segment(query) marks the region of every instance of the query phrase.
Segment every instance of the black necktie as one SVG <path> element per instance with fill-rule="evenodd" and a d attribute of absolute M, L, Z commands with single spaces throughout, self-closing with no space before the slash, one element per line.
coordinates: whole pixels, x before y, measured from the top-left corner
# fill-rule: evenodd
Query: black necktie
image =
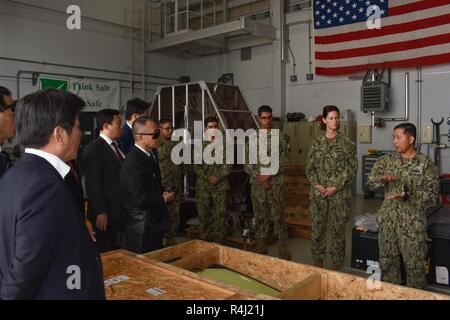
<path fill-rule="evenodd" d="M 81 182 L 78 175 L 77 170 L 76 170 L 74 165 L 72 161 L 69 161 L 67 164 L 69 165 L 71 169 L 66 177 L 67 178 L 70 174 L 74 178 L 78 185 L 81 186 Z"/>
<path fill-rule="evenodd" d="M 158 169 L 159 169 L 159 161 L 158 154 L 157 150 L 153 150 L 152 152 L 151 150 L 151 155 Z"/>

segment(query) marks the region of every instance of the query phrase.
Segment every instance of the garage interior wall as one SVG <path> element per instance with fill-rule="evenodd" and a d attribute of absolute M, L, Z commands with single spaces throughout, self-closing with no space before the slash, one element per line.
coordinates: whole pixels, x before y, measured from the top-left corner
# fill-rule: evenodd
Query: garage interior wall
<path fill-rule="evenodd" d="M 125 25 L 127 0 L 97 0 L 93 1 L 83 0 L 76 1 L 72 0 L 24 0 L 16 1 L 0 0 L 0 57 L 28 60 L 100 69 L 105 69 L 129 73 L 131 62 L 131 49 L 129 28 Z M 128 81 L 122 83 L 121 98 L 122 106 L 131 96 L 129 74 L 95 71 L 73 68 L 58 67 L 47 65 L 0 60 L 0 84 L 9 88 L 16 98 L 16 74 L 20 70 L 60 73 L 106 78 L 122 79 Z M 181 59 L 155 54 L 147 54 L 147 74 L 176 79 L 184 74 L 185 62 Z M 67 13 L 65 13 L 68 6 L 73 4 L 79 5 L 81 9 L 82 21 L 81 30 L 68 30 L 66 26 Z M 146 99 L 151 101 L 158 83 L 175 83 L 166 79 L 156 79 L 148 77 L 147 81 L 156 83 L 147 85 Z M 30 80 L 22 79 L 20 83 L 20 96 L 36 90 L 37 86 L 33 87 Z M 134 88 L 141 89 L 141 83 L 136 83 Z M 24 75 L 25 79 L 31 75 Z"/>
<path fill-rule="evenodd" d="M 296 72 L 299 81 L 295 83 L 290 82 L 290 77 L 293 73 L 293 60 L 289 54 L 290 62 L 286 64 L 286 112 L 303 112 L 307 117 L 321 115 L 323 106 L 331 104 L 337 105 L 341 109 L 351 109 L 358 125 L 371 125 L 371 116 L 360 111 L 360 88 L 363 80 L 351 80 L 347 77 L 324 77 L 314 75 L 314 80 L 310 81 L 306 80 L 306 75 L 309 71 L 309 29 L 307 23 L 290 26 L 288 31 L 290 44 L 297 63 Z M 281 116 L 281 108 L 273 103 L 273 76 L 274 64 L 280 62 L 274 60 L 273 54 L 274 48 L 270 45 L 252 48 L 252 59 L 248 61 L 241 61 L 240 49 L 219 55 L 195 59 L 187 61 L 186 74 L 190 75 L 192 80 L 216 81 L 221 73 L 229 72 L 234 73 L 235 84 L 241 86 L 250 103 L 252 110 L 256 113 L 259 106 L 266 103 L 272 106 L 275 116 Z M 443 116 L 445 121 L 440 128 L 441 134 L 446 134 L 450 131 L 446 121 L 450 114 L 450 64 L 422 68 L 422 125 L 431 124 L 431 118 L 439 122 Z M 417 125 L 418 111 L 418 69 L 398 69 L 392 70 L 392 86 L 389 93 L 389 111 L 376 116 L 391 118 L 403 118 L 405 113 L 405 72 L 410 74 L 410 106 L 409 121 Z M 357 148 L 359 165 L 357 179 L 357 193 L 362 194 L 361 172 L 362 160 L 362 155 L 367 154 L 367 148 L 376 148 L 380 150 L 393 150 L 392 135 L 392 129 L 401 122 L 386 122 L 386 126 L 382 128 L 373 128 L 372 143 L 358 143 Z M 441 153 L 441 173 L 450 173 L 450 149 L 443 149 Z M 422 144 L 422 152 L 429 155 L 433 160 L 433 150 Z M 443 136 L 440 143 L 448 144 L 448 138 Z"/>

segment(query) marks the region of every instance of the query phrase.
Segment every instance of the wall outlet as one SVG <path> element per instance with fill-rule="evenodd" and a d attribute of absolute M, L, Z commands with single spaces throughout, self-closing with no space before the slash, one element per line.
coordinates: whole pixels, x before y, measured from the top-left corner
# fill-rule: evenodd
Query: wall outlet
<path fill-rule="evenodd" d="M 358 142 L 363 143 L 372 143 L 372 127 L 370 126 L 358 126 Z"/>
<path fill-rule="evenodd" d="M 424 125 L 422 126 L 421 135 L 421 143 L 424 144 L 432 144 L 433 142 L 433 125 Z"/>

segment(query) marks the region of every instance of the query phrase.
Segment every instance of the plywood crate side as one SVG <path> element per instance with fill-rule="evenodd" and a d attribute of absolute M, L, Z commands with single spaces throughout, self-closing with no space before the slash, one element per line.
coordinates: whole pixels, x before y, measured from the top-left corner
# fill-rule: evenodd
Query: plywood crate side
<path fill-rule="evenodd" d="M 209 250 L 214 248 L 214 244 L 203 241 L 190 241 L 187 243 L 176 245 L 155 251 L 145 254 L 145 256 L 161 261 L 169 261 L 178 258 L 183 258 L 183 257 L 202 252 L 202 251 Z"/>
<path fill-rule="evenodd" d="M 217 263 L 220 259 L 219 252 L 219 248 L 214 248 L 207 250 L 194 254 L 185 257 L 173 263 L 173 266 L 187 270 L 191 270 L 195 268 L 203 269 L 207 267 L 212 264 Z"/>
<path fill-rule="evenodd" d="M 253 253 L 243 251 L 230 248 L 226 248 L 223 253 L 224 259 L 223 264 L 232 269 L 247 275 L 260 281 L 282 292 L 290 288 L 295 284 L 305 279 L 314 274 L 314 273 L 300 265 L 295 263 L 280 259 Z"/>
<path fill-rule="evenodd" d="M 226 300 L 238 301 L 243 300 L 254 300 L 254 297 L 241 293 L 238 293 L 225 299 Z"/>
<path fill-rule="evenodd" d="M 102 256 L 105 279 L 110 279 L 124 274 L 130 279 L 105 287 L 106 299 L 133 300 L 173 300 L 179 299 L 183 300 L 212 299 L 225 299 L 235 294 L 234 291 L 198 280 L 194 279 L 179 272 L 145 259 L 130 256 L 119 253 L 115 255 Z M 152 291 L 157 292 L 152 295 Z"/>
<path fill-rule="evenodd" d="M 433 300 L 450 300 L 450 296 L 443 295 L 407 287 L 381 282 L 381 289 L 369 289 L 367 285 L 367 278 L 343 273 L 312 266 L 310 268 L 321 274 L 322 278 L 322 295 L 324 299 L 331 300 L 402 300 L 406 299 Z"/>
<path fill-rule="evenodd" d="M 322 288 L 321 277 L 320 273 L 316 273 L 312 275 L 296 284 L 291 288 L 281 293 L 279 297 L 284 300 L 320 300 L 322 295 Z"/>
<path fill-rule="evenodd" d="M 113 250 L 106 252 L 102 253 L 101 255 L 102 259 L 103 257 L 114 256 L 115 256 L 119 254 L 121 255 L 130 256 L 134 257 L 138 255 L 138 254 L 132 252 L 127 250 L 121 249 L 115 249 L 117 250 Z"/>

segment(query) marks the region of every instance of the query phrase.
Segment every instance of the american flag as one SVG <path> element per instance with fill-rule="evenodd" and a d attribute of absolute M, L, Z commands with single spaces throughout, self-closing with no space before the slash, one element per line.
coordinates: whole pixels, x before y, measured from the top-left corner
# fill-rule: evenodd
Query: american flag
<path fill-rule="evenodd" d="M 399 68 L 413 67 L 445 63 L 450 62 L 450 0 L 313 0 L 314 32 L 315 68 L 317 75 L 340 75 L 357 73 L 370 69 Z M 376 5 L 379 9 L 381 28 L 377 29 L 368 29 L 367 22 L 370 16 L 367 8 Z"/>

